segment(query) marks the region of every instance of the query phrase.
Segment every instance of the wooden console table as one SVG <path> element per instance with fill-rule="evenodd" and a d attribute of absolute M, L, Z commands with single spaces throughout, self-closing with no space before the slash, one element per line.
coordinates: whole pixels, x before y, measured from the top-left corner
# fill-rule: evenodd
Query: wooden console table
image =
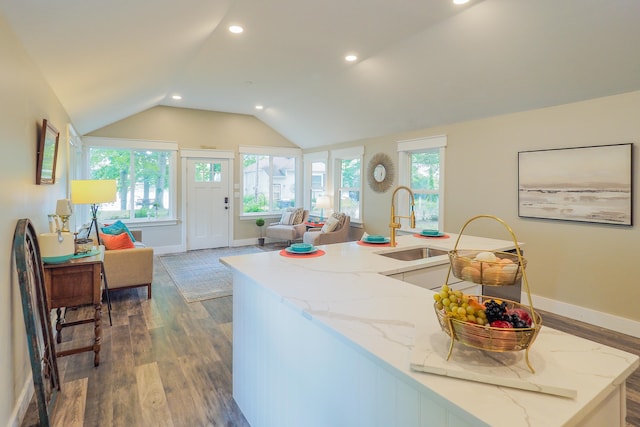
<path fill-rule="evenodd" d="M 88 351 L 94 351 L 94 366 L 98 366 L 100 361 L 101 335 L 101 328 L 102 290 L 101 286 L 103 270 L 104 251 L 102 247 L 99 253 L 93 256 L 72 259 L 66 262 L 58 264 L 44 264 L 44 276 L 47 301 L 50 309 L 57 309 L 56 336 L 57 342 L 60 343 L 60 333 L 63 328 L 93 322 L 95 339 L 92 345 L 56 352 L 57 357 L 70 355 Z M 66 323 L 60 316 L 62 307 L 73 307 L 90 304 L 94 306 L 94 317 Z"/>

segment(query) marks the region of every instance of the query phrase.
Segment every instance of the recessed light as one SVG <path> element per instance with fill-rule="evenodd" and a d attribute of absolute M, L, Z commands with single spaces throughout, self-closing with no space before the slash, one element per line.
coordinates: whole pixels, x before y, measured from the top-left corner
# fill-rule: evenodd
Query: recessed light
<path fill-rule="evenodd" d="M 256 105 L 255 108 L 257 110 L 263 110 L 264 108 L 264 106 L 262 105 Z"/>
<path fill-rule="evenodd" d="M 357 60 L 357 56 L 354 54 L 349 54 L 345 56 L 345 60 L 349 62 L 353 62 Z"/>
<path fill-rule="evenodd" d="M 177 100 L 181 100 L 182 98 L 182 96 L 180 95 L 174 95 L 173 94 L 172 99 Z"/>
<path fill-rule="evenodd" d="M 243 27 L 242 27 L 238 25 L 233 25 L 229 26 L 229 31 L 235 34 L 239 34 L 243 32 L 244 31 Z"/>
<path fill-rule="evenodd" d="M 469 2 L 469 0 L 453 0 L 453 3 L 457 5 L 460 5 L 465 4 Z"/>

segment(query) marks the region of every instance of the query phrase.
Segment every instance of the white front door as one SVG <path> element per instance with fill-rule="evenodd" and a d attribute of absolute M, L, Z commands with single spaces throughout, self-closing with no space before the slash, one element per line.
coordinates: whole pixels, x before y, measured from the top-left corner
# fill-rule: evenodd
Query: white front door
<path fill-rule="evenodd" d="M 187 250 L 191 250 L 222 247 L 229 247 L 229 226 L 230 206 L 229 183 L 229 159 L 197 158 L 188 158 L 187 163 L 186 179 L 187 191 L 187 201 L 186 205 L 187 221 Z"/>

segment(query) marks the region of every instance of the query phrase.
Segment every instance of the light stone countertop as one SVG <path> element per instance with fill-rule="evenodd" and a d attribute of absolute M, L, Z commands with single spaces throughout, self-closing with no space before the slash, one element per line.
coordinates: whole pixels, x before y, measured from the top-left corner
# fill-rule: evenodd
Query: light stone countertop
<path fill-rule="evenodd" d="M 540 382 L 577 391 L 576 399 L 413 371 L 410 367 L 415 351 L 425 351 L 446 356 L 446 349 L 432 348 L 432 343 L 448 342 L 448 337 L 441 331 L 433 309 L 433 292 L 386 276 L 392 274 L 449 262 L 446 255 L 418 261 L 400 261 L 378 255 L 379 252 L 425 246 L 448 250 L 454 247 L 458 235 L 449 233 L 450 239 L 426 239 L 407 235 L 397 236 L 397 248 L 362 246 L 354 242 L 321 246 L 326 253 L 319 257 L 298 259 L 281 256 L 278 251 L 222 258 L 222 263 L 250 278 L 274 294 L 278 300 L 298 311 L 309 320 L 394 369 L 417 385 L 423 386 L 491 425 L 527 426 L 578 425 L 588 413 L 600 403 L 638 367 L 638 356 L 557 331 L 543 326 L 529 353 L 530 360 L 536 371 L 534 388 Z M 482 238 L 463 235 L 457 249 L 483 249 L 497 251 L 514 249 L 514 242 Z M 524 352 L 512 352 L 508 358 L 507 369 L 510 377 L 526 381 L 531 378 L 524 361 Z M 451 363 L 452 370 L 463 368 L 457 347 L 464 345 L 457 343 Z"/>

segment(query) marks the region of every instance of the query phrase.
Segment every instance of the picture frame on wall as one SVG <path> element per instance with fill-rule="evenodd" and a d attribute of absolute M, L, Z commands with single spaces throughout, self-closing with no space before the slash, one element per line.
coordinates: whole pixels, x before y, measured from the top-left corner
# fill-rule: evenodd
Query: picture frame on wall
<path fill-rule="evenodd" d="M 629 226 L 633 224 L 632 214 L 633 198 L 632 184 L 633 158 L 633 143 L 525 151 L 518 152 L 518 216 L 525 218 L 536 218 Z"/>
<path fill-rule="evenodd" d="M 47 184 L 54 184 L 57 160 L 59 137 L 59 131 L 44 118 L 38 142 L 37 151 L 36 185 Z"/>

